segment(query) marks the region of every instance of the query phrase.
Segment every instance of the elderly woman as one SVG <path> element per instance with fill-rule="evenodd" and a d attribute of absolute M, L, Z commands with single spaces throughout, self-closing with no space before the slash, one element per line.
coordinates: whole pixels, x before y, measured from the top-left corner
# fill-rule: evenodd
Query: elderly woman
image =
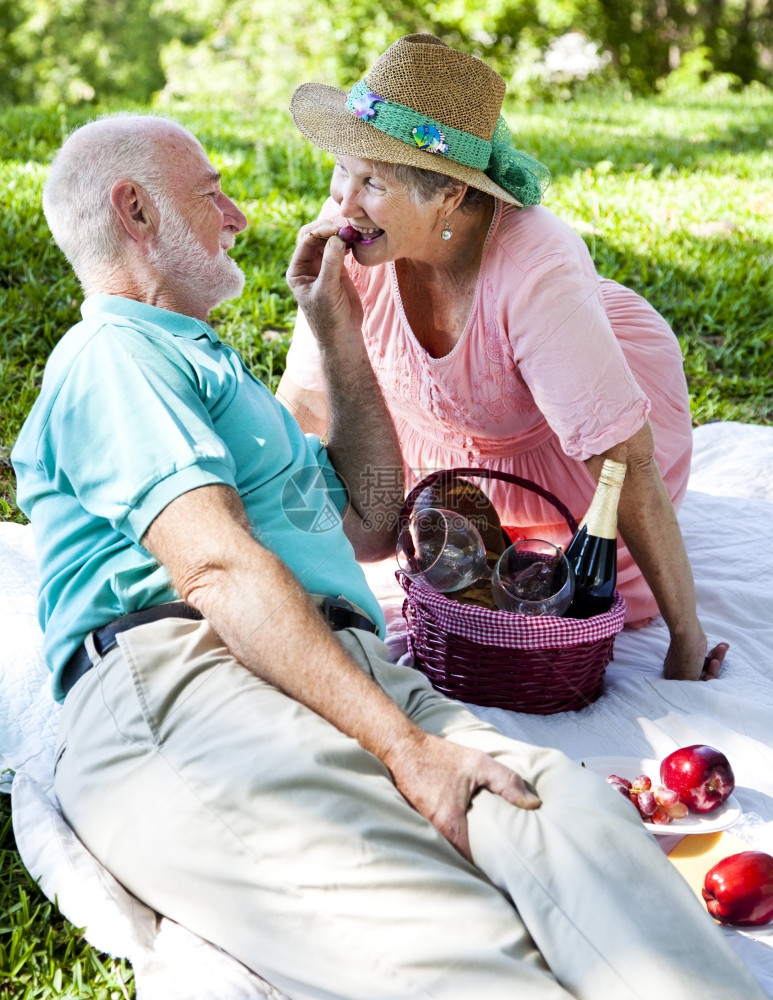
<path fill-rule="evenodd" d="M 539 203 L 549 179 L 547 168 L 513 146 L 500 111 L 506 85 L 499 75 L 479 60 L 449 47 L 430 34 L 399 38 L 349 92 L 310 83 L 296 89 L 290 110 L 297 126 L 313 143 L 336 156 L 329 197 L 317 221 L 301 229 L 301 237 L 333 238 L 340 230 L 352 247 L 340 280 L 354 283 L 363 307 L 363 339 L 399 436 L 408 484 L 437 468 L 484 467 L 510 472 L 537 482 L 561 498 L 579 519 L 588 507 L 604 458 L 611 457 L 629 465 L 619 507 L 619 587 L 626 599 L 629 625 L 642 624 L 659 610 L 671 633 L 664 669 L 666 678 L 707 679 L 717 676 L 728 645 L 720 643 L 707 653 L 707 639 L 697 616 L 693 579 L 675 511 L 685 492 L 690 464 L 692 429 L 680 348 L 666 321 L 636 293 L 598 275 L 582 238 Z M 323 434 L 329 420 L 318 348 L 301 314 L 278 393 L 308 430 Z M 569 531 L 552 506 L 537 496 L 491 480 L 485 487 L 505 524 L 521 534 L 567 544 Z"/>

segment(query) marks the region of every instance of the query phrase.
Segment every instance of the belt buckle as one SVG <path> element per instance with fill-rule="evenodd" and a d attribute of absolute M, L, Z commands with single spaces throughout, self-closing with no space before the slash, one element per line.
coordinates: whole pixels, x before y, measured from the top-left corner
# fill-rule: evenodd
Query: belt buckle
<path fill-rule="evenodd" d="M 355 610 L 352 604 L 344 598 L 334 598 L 326 596 L 323 600 L 321 606 L 321 611 L 326 621 L 332 624 L 336 623 L 336 612 L 343 612 L 349 615 L 355 614 Z"/>

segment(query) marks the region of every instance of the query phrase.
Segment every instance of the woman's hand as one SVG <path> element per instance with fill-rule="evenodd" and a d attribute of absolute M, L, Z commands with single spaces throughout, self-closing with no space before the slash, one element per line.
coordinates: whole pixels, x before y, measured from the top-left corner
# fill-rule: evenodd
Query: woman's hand
<path fill-rule="evenodd" d="M 286 276 L 290 288 L 323 350 L 331 345 L 343 334 L 355 335 L 360 341 L 363 315 L 359 297 L 343 265 L 347 250 L 346 244 L 337 236 L 339 224 L 325 220 L 318 220 L 299 229 L 296 246 Z"/>
<path fill-rule="evenodd" d="M 673 636 L 664 663 L 664 678 L 676 680 L 711 680 L 718 678 L 729 644 L 721 641 L 706 653 L 707 641 L 699 625 L 695 637 L 690 641 L 685 641 Z"/>

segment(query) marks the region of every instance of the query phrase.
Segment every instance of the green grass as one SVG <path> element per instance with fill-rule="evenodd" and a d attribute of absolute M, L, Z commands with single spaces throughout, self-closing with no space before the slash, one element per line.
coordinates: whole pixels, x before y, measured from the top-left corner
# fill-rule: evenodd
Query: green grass
<path fill-rule="evenodd" d="M 0 1000 L 48 1000 L 52 998 L 71 998 L 77 1000 L 127 1000 L 134 995 L 132 970 L 126 963 L 101 956 L 84 941 L 79 930 L 70 926 L 57 912 L 56 907 L 45 898 L 24 867 L 15 848 L 11 824 L 10 797 L 0 793 Z"/>
<path fill-rule="evenodd" d="M 518 144 L 550 166 L 554 176 L 545 203 L 582 232 L 601 273 L 633 286 L 670 320 L 681 344 L 695 425 L 718 419 L 773 424 L 773 230 L 772 94 L 631 101 L 596 98 L 564 105 L 505 109 Z M 281 374 L 295 311 L 283 277 L 299 225 L 313 217 L 326 193 L 329 160 L 297 136 L 287 116 L 184 111 L 177 117 L 198 134 L 224 178 L 224 186 L 246 212 L 250 225 L 234 252 L 248 276 L 243 299 L 223 305 L 212 318 L 222 337 L 240 349 L 255 372 L 273 387 Z M 78 315 L 79 288 L 49 237 L 39 209 L 41 185 L 53 153 L 68 129 L 81 120 L 76 114 L 22 109 L 0 112 L 0 151 L 5 186 L 0 230 L 0 519 L 24 520 L 16 505 L 8 452 L 37 391 L 47 353 Z M 92 950 L 30 881 L 15 851 L 7 798 L 0 794 L 0 999 L 134 996 L 130 970 Z"/>

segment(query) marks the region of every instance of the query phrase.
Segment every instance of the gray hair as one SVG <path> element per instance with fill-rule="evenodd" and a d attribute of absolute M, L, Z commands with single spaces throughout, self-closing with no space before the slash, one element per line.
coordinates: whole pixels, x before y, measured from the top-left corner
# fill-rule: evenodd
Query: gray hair
<path fill-rule="evenodd" d="M 43 210 L 54 239 L 68 260 L 84 288 L 94 278 L 116 268 L 122 260 L 121 226 L 111 203 L 111 191 L 117 180 L 128 179 L 142 185 L 154 199 L 163 189 L 168 167 L 159 153 L 159 143 L 173 129 L 190 134 L 175 122 L 161 117 L 123 114 L 97 119 L 76 129 L 65 141 L 53 163 L 43 191 Z"/>
<path fill-rule="evenodd" d="M 417 203 L 430 201 L 436 194 L 449 188 L 457 190 L 464 186 L 465 182 L 441 173 L 404 164 L 395 164 L 383 162 L 379 164 L 380 172 L 387 174 L 409 189 Z M 471 214 L 491 198 L 489 194 L 469 186 L 460 207 L 463 212 Z"/>

